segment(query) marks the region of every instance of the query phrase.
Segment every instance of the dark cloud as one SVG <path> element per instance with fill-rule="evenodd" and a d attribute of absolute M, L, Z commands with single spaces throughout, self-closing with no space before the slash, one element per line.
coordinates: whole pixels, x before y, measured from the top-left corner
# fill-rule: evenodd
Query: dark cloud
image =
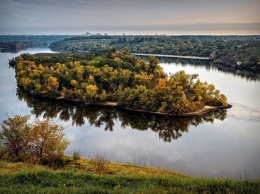
<path fill-rule="evenodd" d="M 260 14 L 260 4 L 259 0 L 221 0 L 217 1 L 209 0 L 130 0 L 127 1 L 121 0 L 45 0 L 1 0 L 0 15 L 0 34 L 54 34 L 65 34 L 69 33 L 78 34 L 86 31 L 95 32 L 126 32 L 138 34 L 143 33 L 154 33 L 156 30 L 161 33 L 172 33 L 176 32 L 181 33 L 186 33 L 194 31 L 198 33 L 201 28 L 201 33 L 211 32 L 213 31 L 222 32 L 241 30 L 242 34 L 251 29 L 251 33 L 259 33 Z M 243 26 L 248 26 L 249 28 L 245 30 Z"/>

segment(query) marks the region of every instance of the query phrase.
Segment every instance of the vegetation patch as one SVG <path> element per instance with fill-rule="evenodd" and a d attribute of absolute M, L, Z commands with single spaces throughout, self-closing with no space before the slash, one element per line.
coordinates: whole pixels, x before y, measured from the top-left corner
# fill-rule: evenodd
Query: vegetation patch
<path fill-rule="evenodd" d="M 96 172 L 91 160 L 85 159 L 73 160 L 73 158 L 65 158 L 69 162 L 63 167 L 55 170 L 48 167 L 37 165 L 31 165 L 24 163 L 13 163 L 2 160 L 0 160 L 0 193 L 237 193 L 260 193 L 260 184 L 259 180 L 236 180 L 215 178 L 215 179 L 191 177 L 174 173 L 166 170 L 130 165 L 110 163 L 108 162 L 106 171 L 101 174 Z"/>

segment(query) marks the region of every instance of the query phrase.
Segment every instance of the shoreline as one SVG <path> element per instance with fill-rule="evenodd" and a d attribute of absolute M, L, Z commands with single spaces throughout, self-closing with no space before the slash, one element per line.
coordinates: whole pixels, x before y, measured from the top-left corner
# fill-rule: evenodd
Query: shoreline
<path fill-rule="evenodd" d="M 250 72 L 255 74 L 259 74 L 260 72 L 260 68 L 255 66 L 241 66 L 234 64 L 233 65 L 229 65 L 225 63 L 220 63 L 216 61 L 212 61 L 212 62 L 216 67 L 221 68 L 226 72 L 229 71 L 237 71 Z"/>
<path fill-rule="evenodd" d="M 232 107 L 232 105 L 228 104 L 226 107 L 222 106 L 204 106 L 204 108 L 200 110 L 195 111 L 187 113 L 177 114 L 173 114 L 162 112 L 155 112 L 143 110 L 137 109 L 131 109 L 123 107 L 116 106 L 119 108 L 135 112 L 144 113 L 154 114 L 158 115 L 169 116 L 181 117 L 194 116 L 201 116 L 205 114 L 213 111 L 227 109 Z"/>
<path fill-rule="evenodd" d="M 117 102 L 108 102 L 110 101 L 100 102 L 86 103 L 77 99 L 70 99 L 62 97 L 53 97 L 49 96 L 39 93 L 21 88 L 23 91 L 27 92 L 31 95 L 38 98 L 49 99 L 60 101 L 66 101 L 70 103 L 82 104 L 86 106 L 94 106 L 111 107 L 118 108 L 134 112 L 145 113 L 158 115 L 169 116 L 183 117 L 190 116 L 201 116 L 205 114 L 213 111 L 227 109 L 232 107 L 233 106 L 229 104 L 226 106 L 204 106 L 204 108 L 196 111 L 185 113 L 177 114 L 173 114 L 165 112 L 160 112 L 156 111 L 154 112 L 145 110 L 137 109 L 132 109 L 120 106 L 117 105 Z"/>
<path fill-rule="evenodd" d="M 187 59 L 191 59 L 206 60 L 210 60 L 210 58 L 208 57 L 192 56 L 177 55 L 173 55 L 159 54 L 153 54 L 137 53 L 132 53 L 133 55 L 138 56 L 147 56 L 162 57 L 177 58 Z"/>

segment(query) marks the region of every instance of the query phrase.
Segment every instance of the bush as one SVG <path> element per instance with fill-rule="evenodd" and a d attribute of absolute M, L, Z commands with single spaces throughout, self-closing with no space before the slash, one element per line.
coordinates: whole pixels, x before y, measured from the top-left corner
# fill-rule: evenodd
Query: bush
<path fill-rule="evenodd" d="M 80 159 L 80 155 L 79 152 L 74 152 L 73 155 L 73 160 L 75 161 Z"/>
<path fill-rule="evenodd" d="M 105 173 L 108 169 L 107 164 L 108 160 L 106 158 L 104 153 L 97 152 L 92 160 L 94 164 L 95 171 L 100 174 Z"/>

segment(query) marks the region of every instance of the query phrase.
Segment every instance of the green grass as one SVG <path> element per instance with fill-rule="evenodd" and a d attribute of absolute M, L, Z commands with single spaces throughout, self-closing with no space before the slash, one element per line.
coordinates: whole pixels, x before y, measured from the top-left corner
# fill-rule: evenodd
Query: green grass
<path fill-rule="evenodd" d="M 167 170 L 144 167 L 132 165 L 118 164 L 107 162 L 104 163 L 105 167 L 101 172 L 98 168 L 96 160 L 82 159 L 74 161 L 72 158 L 66 158 L 66 166 L 56 169 L 54 169 L 38 165 L 32 165 L 24 163 L 14 163 L 0 160 L 0 193 L 235 193 L 260 193 L 260 180 L 242 180 L 220 179 L 198 178 L 178 174 Z"/>

